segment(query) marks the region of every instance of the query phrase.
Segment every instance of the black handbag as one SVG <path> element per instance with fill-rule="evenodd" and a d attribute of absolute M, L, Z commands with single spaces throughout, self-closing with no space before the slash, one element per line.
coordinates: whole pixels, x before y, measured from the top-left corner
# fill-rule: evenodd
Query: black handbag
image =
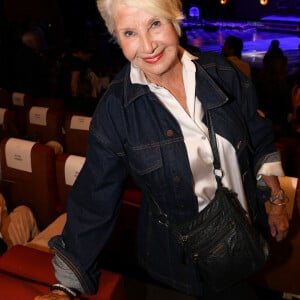
<path fill-rule="evenodd" d="M 242 207 L 235 193 L 223 186 L 221 180 L 221 169 L 215 134 L 213 129 L 211 116 L 207 113 L 210 141 L 214 157 L 214 164 L 215 174 L 218 186 L 213 200 L 198 214 L 196 218 L 183 224 L 169 224 L 171 230 L 175 235 L 177 241 L 183 248 L 185 258 L 188 263 L 192 263 L 196 265 L 204 283 L 207 288 L 212 291 L 220 291 L 233 285 L 239 281 L 248 277 L 248 275 L 262 267 L 265 263 L 268 257 L 268 244 L 262 236 L 255 228 L 252 224 L 246 212 Z"/>

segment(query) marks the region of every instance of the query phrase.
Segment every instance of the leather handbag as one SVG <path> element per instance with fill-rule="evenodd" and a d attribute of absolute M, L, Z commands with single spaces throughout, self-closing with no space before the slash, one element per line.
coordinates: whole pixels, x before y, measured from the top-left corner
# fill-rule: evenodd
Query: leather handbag
<path fill-rule="evenodd" d="M 268 245 L 266 241 L 251 223 L 250 219 L 245 210 L 241 206 L 236 194 L 222 185 L 221 176 L 216 175 L 222 173 L 215 135 L 210 114 L 207 113 L 210 141 L 214 157 L 214 166 L 218 187 L 214 197 L 206 207 L 198 214 L 196 218 L 183 224 L 169 224 L 171 230 L 174 234 L 178 243 L 182 246 L 186 262 L 196 265 L 205 286 L 212 291 L 220 291 L 225 289 L 244 279 L 249 275 L 263 266 L 268 258 Z"/>

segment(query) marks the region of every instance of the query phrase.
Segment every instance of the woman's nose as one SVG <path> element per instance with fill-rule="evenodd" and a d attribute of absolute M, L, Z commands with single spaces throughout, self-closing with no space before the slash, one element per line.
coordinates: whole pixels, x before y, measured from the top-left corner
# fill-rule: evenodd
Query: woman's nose
<path fill-rule="evenodd" d="M 153 53 L 157 46 L 156 47 L 156 43 L 149 35 L 145 35 L 141 37 L 141 47 L 143 51 L 143 52 L 148 53 Z"/>

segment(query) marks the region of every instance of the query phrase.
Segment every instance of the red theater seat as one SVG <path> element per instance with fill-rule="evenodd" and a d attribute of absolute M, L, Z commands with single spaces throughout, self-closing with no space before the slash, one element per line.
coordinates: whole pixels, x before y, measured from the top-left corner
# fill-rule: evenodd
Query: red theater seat
<path fill-rule="evenodd" d="M 62 143 L 63 141 L 63 135 L 62 131 L 64 120 L 64 111 L 52 108 L 39 106 L 32 106 L 27 113 L 26 126 L 27 124 L 26 133 L 26 137 L 33 141 L 37 141 L 41 143 L 46 143 L 52 140 Z"/>
<path fill-rule="evenodd" d="M 81 156 L 85 156 L 86 154 L 87 141 L 88 137 L 90 123 L 91 121 L 91 117 L 73 114 L 67 114 L 65 122 L 65 152 L 68 153 Z"/>
<path fill-rule="evenodd" d="M 0 259 L 0 299 L 11 300 L 21 299 L 26 300 L 28 299 L 33 300 L 33 297 L 39 294 L 48 293 L 50 285 L 56 282 L 51 261 L 53 256 L 53 254 L 34 249 L 24 246 L 14 246 L 5 253 Z M 101 276 L 99 280 L 99 292 L 95 295 L 82 295 L 80 299 L 95 300 L 125 300 L 124 283 L 122 275 L 105 270 L 101 270 Z"/>
<path fill-rule="evenodd" d="M 55 155 L 53 149 L 45 145 L 20 139 L 12 138 L 4 138 L 1 142 L 1 169 L 2 173 L 1 184 L 1 191 L 5 198 L 10 211 L 19 205 L 26 205 L 31 208 L 37 220 L 37 223 L 40 229 L 43 229 L 51 223 L 56 218 L 58 214 L 56 210 L 57 195 L 57 191 L 55 167 Z"/>

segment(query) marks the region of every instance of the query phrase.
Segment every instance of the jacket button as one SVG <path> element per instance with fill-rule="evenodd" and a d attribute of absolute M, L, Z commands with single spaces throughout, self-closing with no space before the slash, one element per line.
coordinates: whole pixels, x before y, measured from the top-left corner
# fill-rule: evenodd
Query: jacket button
<path fill-rule="evenodd" d="M 174 131 L 170 129 L 168 130 L 167 131 L 167 136 L 169 137 L 173 137 L 174 135 Z"/>
<path fill-rule="evenodd" d="M 173 178 L 173 182 L 176 184 L 180 183 L 181 180 L 179 176 L 174 176 Z"/>

